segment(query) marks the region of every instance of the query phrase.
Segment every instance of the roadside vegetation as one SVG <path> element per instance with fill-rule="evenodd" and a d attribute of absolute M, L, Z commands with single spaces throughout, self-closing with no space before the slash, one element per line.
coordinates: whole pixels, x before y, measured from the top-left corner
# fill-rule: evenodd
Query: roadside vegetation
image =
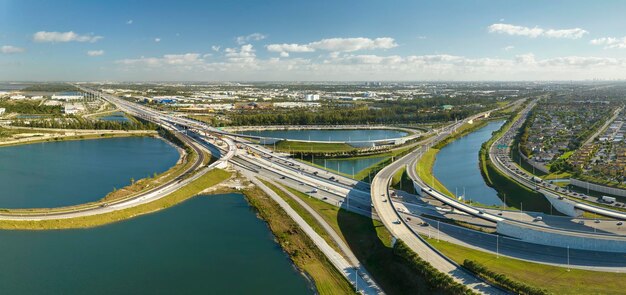
<path fill-rule="evenodd" d="M 282 188 L 277 187 L 278 184 L 275 185 L 267 181 L 259 179 L 262 182 L 279 196 L 305 220 L 314 230 L 318 234 L 332 247 L 339 253 L 341 254 L 342 252 L 330 236 L 329 234 L 322 226 L 302 205 L 297 202 L 281 189 Z"/>
<path fill-rule="evenodd" d="M 407 192 L 411 194 L 416 194 L 414 185 L 413 184 L 413 180 L 411 179 L 406 171 L 406 167 L 403 167 L 397 171 L 394 175 L 391 182 L 391 186 L 392 188 L 401 190 Z"/>
<path fill-rule="evenodd" d="M 355 255 L 385 292 L 389 294 L 457 294 L 430 280 L 426 277 L 421 269 L 422 265 L 416 265 L 414 261 L 408 259 L 394 248 L 391 235 L 381 222 L 368 217 L 341 209 L 310 196 L 288 187 L 287 189 L 303 200 L 324 218 L 329 225 L 335 230 L 351 249 Z"/>
<path fill-rule="evenodd" d="M 421 180 L 432 187 L 436 190 L 450 197 L 454 197 L 454 194 L 447 189 L 433 174 L 433 168 L 439 149 L 429 148 L 422 156 L 418 161 L 416 167 L 417 173 Z"/>
<path fill-rule="evenodd" d="M 477 294 L 463 284 L 455 281 L 453 278 L 446 274 L 441 272 L 435 268 L 426 261 L 421 258 L 414 252 L 402 241 L 397 241 L 393 253 L 405 260 L 407 264 L 411 266 L 412 269 L 426 279 L 427 283 L 431 286 L 437 286 L 438 290 L 445 294 Z"/>
<path fill-rule="evenodd" d="M 328 143 L 308 142 L 290 141 L 285 140 L 279 141 L 276 145 L 276 151 L 282 152 L 301 153 L 309 153 L 314 151 L 316 153 L 324 153 L 328 152 L 335 153 L 345 153 L 356 152 L 357 149 L 345 143 Z M 274 146 L 268 145 L 269 148 Z"/>
<path fill-rule="evenodd" d="M 101 214 L 73 218 L 61 219 L 32 221 L 16 220 L 0 220 L 0 229 L 33 230 L 67 229 L 74 228 L 85 228 L 99 226 L 124 220 L 140 215 L 158 211 L 175 205 L 190 198 L 199 194 L 204 190 L 217 184 L 231 177 L 231 173 L 221 169 L 213 169 L 180 189 L 152 202 L 129 208 Z"/>
<path fill-rule="evenodd" d="M 314 281 L 317 293 L 322 294 L 355 294 L 354 290 L 345 278 L 336 270 L 332 264 L 295 222 L 287 214 L 282 208 L 261 190 L 257 186 L 243 191 L 250 205 L 255 208 L 259 216 L 267 222 L 277 241 L 283 249 L 289 256 L 295 265 L 304 272 Z"/>
<path fill-rule="evenodd" d="M 465 259 L 462 266 L 486 280 L 507 290 L 516 294 L 541 295 L 548 294 L 547 290 L 533 287 L 521 282 L 508 278 L 506 275 L 494 272 L 490 270 L 483 265 L 473 260 Z"/>
<path fill-rule="evenodd" d="M 493 254 L 450 243 L 442 240 L 430 239 L 425 237 L 429 243 L 458 264 L 463 265 L 466 260 L 470 260 L 482 267 L 481 271 L 489 271 L 491 276 L 502 275 L 509 279 L 539 290 L 545 289 L 548 294 L 619 294 L 626 290 L 626 281 L 623 273 L 601 272 L 571 268 L 568 272 L 567 268 L 524 261 L 502 256 L 498 258 Z M 521 294 L 542 294 L 540 293 L 524 293 L 517 290 Z"/>

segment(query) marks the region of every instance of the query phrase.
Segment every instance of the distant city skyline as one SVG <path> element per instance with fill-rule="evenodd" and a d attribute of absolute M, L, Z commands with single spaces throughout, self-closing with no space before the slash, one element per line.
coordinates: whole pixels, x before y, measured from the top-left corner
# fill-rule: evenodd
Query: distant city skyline
<path fill-rule="evenodd" d="M 326 81 L 374 81 L 463 80 L 481 81 L 626 79 L 626 21 L 623 17 L 626 6 L 624 1 L 605 1 L 593 3 L 586 1 L 301 1 L 221 1 L 217 2 L 176 1 L 24 1 L 0 0 L 0 80 L 7 81 Z"/>

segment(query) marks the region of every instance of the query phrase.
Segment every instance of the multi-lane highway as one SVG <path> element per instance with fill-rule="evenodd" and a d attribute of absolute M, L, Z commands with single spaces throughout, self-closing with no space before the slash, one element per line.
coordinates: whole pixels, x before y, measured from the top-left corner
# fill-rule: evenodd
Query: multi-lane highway
<path fill-rule="evenodd" d="M 503 291 L 481 280 L 465 270 L 424 241 L 414 229 L 408 224 L 406 219 L 401 216 L 393 204 L 389 188 L 390 182 L 394 174 L 401 168 L 406 166 L 412 161 L 421 153 L 421 149 L 417 149 L 395 161 L 378 172 L 372 181 L 371 188 L 371 196 L 373 205 L 381 221 L 394 237 L 402 241 L 423 259 L 440 271 L 449 275 L 455 280 L 462 283 L 477 292 L 491 294 L 505 293 Z M 443 132 L 427 139 L 423 144 L 427 145 L 433 143 L 440 141 L 447 137 L 449 132 L 455 129 L 470 120 L 474 120 L 483 114 L 464 120 L 446 128 Z"/>

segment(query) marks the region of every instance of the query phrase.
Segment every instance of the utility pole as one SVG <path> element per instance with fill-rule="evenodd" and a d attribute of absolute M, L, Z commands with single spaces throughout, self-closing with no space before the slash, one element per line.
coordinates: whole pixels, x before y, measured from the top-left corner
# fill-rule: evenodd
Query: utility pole
<path fill-rule="evenodd" d="M 437 224 L 437 242 L 439 242 L 440 238 L 440 228 L 439 226 L 440 222 L 438 219 Z"/>
<path fill-rule="evenodd" d="M 567 246 L 567 263 L 568 267 L 567 270 L 569 273 L 570 269 L 570 258 L 569 254 L 570 256 L 569 246 Z"/>
<path fill-rule="evenodd" d="M 358 290 L 358 269 L 355 265 L 355 287 L 357 295 L 359 293 Z"/>
<path fill-rule="evenodd" d="M 499 236 L 497 233 L 496 235 L 497 240 L 496 247 L 497 245 L 496 250 L 497 254 L 497 258 L 499 258 Z"/>

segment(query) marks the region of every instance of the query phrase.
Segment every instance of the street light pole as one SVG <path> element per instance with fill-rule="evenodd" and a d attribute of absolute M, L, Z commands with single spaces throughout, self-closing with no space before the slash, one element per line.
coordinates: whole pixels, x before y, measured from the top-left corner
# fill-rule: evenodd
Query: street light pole
<path fill-rule="evenodd" d="M 569 254 L 570 256 L 569 247 L 568 245 L 567 248 L 567 262 L 568 268 L 567 270 L 569 273 L 570 269 L 570 259 Z"/>
<path fill-rule="evenodd" d="M 440 222 L 438 219 L 437 224 L 437 242 L 439 242 L 440 236 L 440 231 L 439 226 Z"/>
<path fill-rule="evenodd" d="M 496 234 L 497 240 L 497 244 L 496 242 L 497 246 L 497 250 L 496 248 L 497 252 L 497 258 L 499 258 L 499 235 Z"/>

